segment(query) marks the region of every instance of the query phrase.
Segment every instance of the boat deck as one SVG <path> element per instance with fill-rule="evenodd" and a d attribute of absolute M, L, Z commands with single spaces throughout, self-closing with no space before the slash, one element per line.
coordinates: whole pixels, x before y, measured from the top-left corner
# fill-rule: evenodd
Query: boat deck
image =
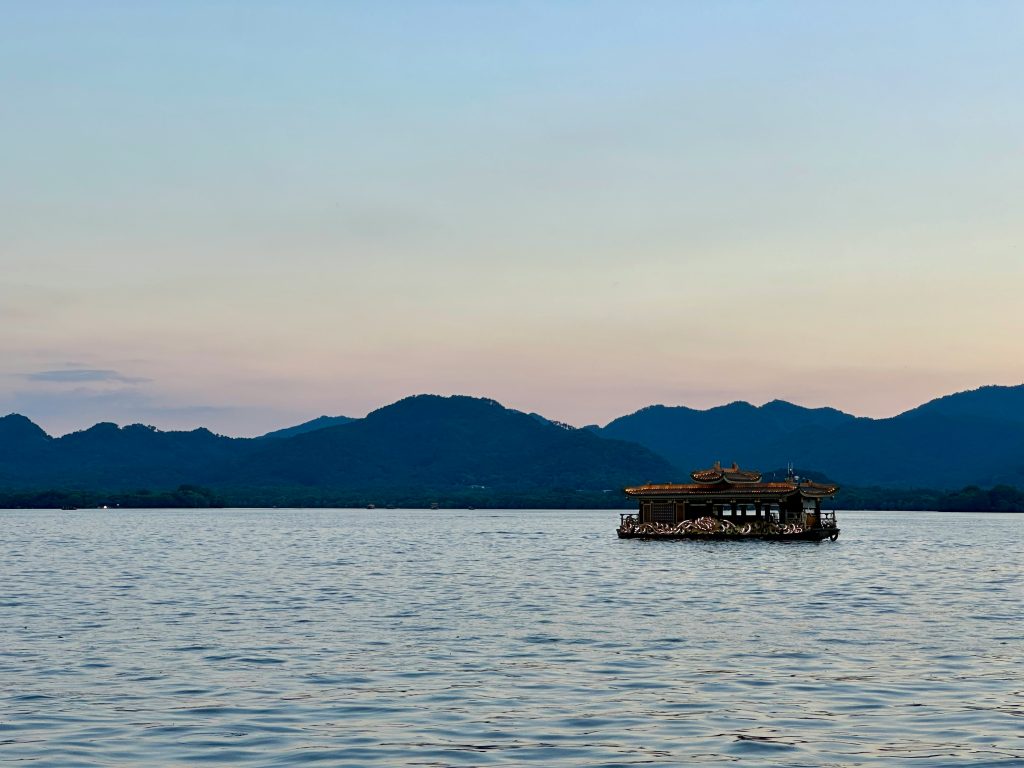
<path fill-rule="evenodd" d="M 788 533 L 737 533 L 715 532 L 711 533 L 691 532 L 675 532 L 671 531 L 659 532 L 624 531 L 620 528 L 617 532 L 619 539 L 666 540 L 736 541 L 741 540 L 787 541 L 808 541 L 819 542 L 825 539 L 836 540 L 840 533 L 840 528 L 823 528 L 806 530 Z"/>

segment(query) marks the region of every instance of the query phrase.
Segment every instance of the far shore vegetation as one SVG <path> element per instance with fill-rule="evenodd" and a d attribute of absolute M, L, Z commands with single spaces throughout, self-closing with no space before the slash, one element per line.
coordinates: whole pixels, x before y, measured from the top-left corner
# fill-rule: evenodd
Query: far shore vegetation
<path fill-rule="evenodd" d="M 364 508 L 372 504 L 378 508 L 429 508 L 435 504 L 441 509 L 479 508 L 544 509 L 632 509 L 636 504 L 615 491 L 546 490 L 515 491 L 478 488 L 457 491 L 391 490 L 334 493 L 327 489 L 289 488 L 259 489 L 212 489 L 194 485 L 181 485 L 172 490 L 103 491 L 64 489 L 0 491 L 0 508 L 13 509 L 96 508 L 104 507 L 121 508 Z M 1024 512 L 1024 490 L 1009 485 L 1000 485 L 987 489 L 972 485 L 956 491 L 928 489 L 898 489 L 874 487 L 845 487 L 826 508 L 853 510 L 951 511 L 974 512 Z"/>

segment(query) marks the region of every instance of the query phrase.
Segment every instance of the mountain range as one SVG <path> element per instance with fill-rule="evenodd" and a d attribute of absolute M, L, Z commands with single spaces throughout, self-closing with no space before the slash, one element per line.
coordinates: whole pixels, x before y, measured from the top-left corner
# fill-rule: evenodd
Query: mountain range
<path fill-rule="evenodd" d="M 320 420 L 321 428 L 304 429 L 305 425 L 252 439 L 223 437 L 204 429 L 182 432 L 164 432 L 140 424 L 121 428 L 107 422 L 55 439 L 22 415 L 13 414 L 0 419 L 0 489 L 70 488 L 117 490 L 172 487 L 183 482 L 218 488 L 301 488 L 334 491 L 446 492 L 469 489 L 491 489 L 505 494 L 560 489 L 594 492 L 615 491 L 637 478 L 656 479 L 674 471 L 669 462 L 640 445 L 596 435 L 505 408 L 491 399 L 423 395 L 406 398 L 368 414 L 364 419 Z"/>
<path fill-rule="evenodd" d="M 889 419 L 859 418 L 832 408 L 807 408 L 777 400 L 759 406 L 737 402 L 705 410 L 655 405 L 600 426 L 577 428 L 539 416 L 509 409 L 492 400 L 460 396 L 418 395 L 401 400 L 358 419 L 326 416 L 256 438 L 227 438 L 202 428 L 191 431 L 162 431 L 138 424 L 122 427 L 107 422 L 55 439 L 21 414 L 0 417 L 0 490 L 58 488 L 125 490 L 195 484 L 222 489 L 295 489 L 372 494 L 383 490 L 441 494 L 484 489 L 507 496 L 552 491 L 616 494 L 626 484 L 686 480 L 690 470 L 719 460 L 767 470 L 793 463 L 853 486 L 959 488 L 967 485 L 1024 484 L 1024 385 L 986 388 L 946 396 Z"/>
<path fill-rule="evenodd" d="M 589 427 L 599 435 L 641 443 L 681 468 L 707 465 L 709 456 L 754 467 L 784 466 L 788 463 L 815 469 L 842 483 L 861 486 L 955 488 L 967 485 L 1024 484 L 1024 385 L 1009 387 L 991 386 L 940 398 L 888 419 L 858 418 L 831 408 L 808 409 L 778 400 L 756 407 L 742 401 L 702 411 L 681 407 L 653 406 L 615 420 L 603 428 Z"/>

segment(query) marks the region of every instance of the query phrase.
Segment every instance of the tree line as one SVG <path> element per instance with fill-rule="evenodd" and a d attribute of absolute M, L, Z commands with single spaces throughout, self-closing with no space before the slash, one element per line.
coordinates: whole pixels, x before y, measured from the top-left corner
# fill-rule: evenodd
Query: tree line
<path fill-rule="evenodd" d="M 440 509 L 479 508 L 543 509 L 635 509 L 636 502 L 615 491 L 587 491 L 567 489 L 523 490 L 472 488 L 461 490 L 384 489 L 355 492 L 333 492 L 327 489 L 289 488 L 211 489 L 195 485 L 181 485 L 172 490 L 97 491 L 68 489 L 53 489 L 33 491 L 0 491 L 0 508 L 40 509 L 117 507 L 126 508 L 218 508 L 222 507 L 362 508 L 372 505 L 377 508 L 428 508 L 436 504 Z M 1024 512 L 1024 490 L 1008 485 L 1000 485 L 987 489 L 971 486 L 955 491 L 929 489 L 899 489 L 872 487 L 844 487 L 833 501 L 826 501 L 824 507 L 842 510 L 967 511 L 986 512 Z"/>

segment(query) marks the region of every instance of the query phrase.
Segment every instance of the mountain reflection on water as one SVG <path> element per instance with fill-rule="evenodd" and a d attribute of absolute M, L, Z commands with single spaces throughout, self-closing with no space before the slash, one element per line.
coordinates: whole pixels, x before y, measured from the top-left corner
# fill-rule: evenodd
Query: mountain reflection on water
<path fill-rule="evenodd" d="M 76 512 L 0 511 L 0 760 L 41 765 L 407 765 L 458 766 L 539 764 L 565 766 L 674 765 L 892 765 L 914 757 L 917 765 L 1021 766 L 1024 759 L 1024 644 L 1022 640 L 1024 515 L 841 513 L 838 543 L 802 544 L 619 541 L 616 512 L 266 510 L 180 511 L 89 510 Z"/>

